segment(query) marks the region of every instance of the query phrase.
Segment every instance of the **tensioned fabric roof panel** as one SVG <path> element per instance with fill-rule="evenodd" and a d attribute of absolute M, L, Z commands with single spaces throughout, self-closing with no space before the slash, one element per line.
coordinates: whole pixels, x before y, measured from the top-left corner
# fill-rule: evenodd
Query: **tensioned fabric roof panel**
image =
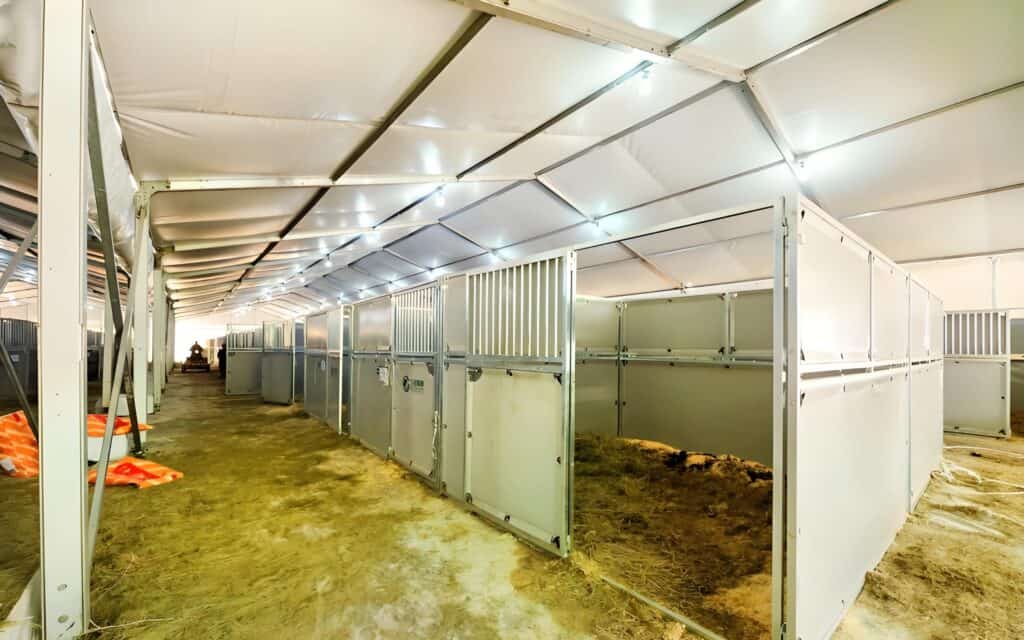
<path fill-rule="evenodd" d="M 577 271 L 577 294 L 608 297 L 663 290 L 669 286 L 665 279 L 659 276 L 640 259 L 635 259 L 627 261 L 600 265 L 583 269 Z"/>
<path fill-rule="evenodd" d="M 352 150 L 371 130 L 368 125 L 322 120 L 286 120 L 257 117 L 146 109 L 122 109 L 119 113 L 137 179 L 152 180 L 172 178 L 277 176 L 328 176 L 336 167 L 340 158 Z"/>
<path fill-rule="evenodd" d="M 475 245 L 439 225 L 434 225 L 423 229 L 416 233 L 399 240 L 390 246 L 389 250 L 409 261 L 422 267 L 432 269 L 480 254 L 482 251 Z"/>
<path fill-rule="evenodd" d="M 718 78 L 675 65 L 654 65 L 642 73 L 637 73 L 531 139 L 477 170 L 473 175 L 517 175 L 521 173 L 536 173 L 558 162 L 671 107 L 718 82 Z"/>
<path fill-rule="evenodd" d="M 483 246 L 494 249 L 525 240 L 546 232 L 556 230 L 580 221 L 580 215 L 561 201 L 556 199 L 535 183 L 528 182 L 493 197 L 449 219 L 446 223 L 453 229 Z"/>
<path fill-rule="evenodd" d="M 370 173 L 397 174 L 401 173 L 454 174 L 462 171 L 615 78 L 637 63 L 639 59 L 610 49 L 506 20 L 491 20 L 481 31 L 413 103 L 399 120 L 399 126 L 389 129 L 375 146 L 352 169 L 353 174 Z"/>
<path fill-rule="evenodd" d="M 584 223 L 542 237 L 529 240 L 501 249 L 500 255 L 509 260 L 517 260 L 541 253 L 590 241 L 598 240 L 608 236 L 591 223 Z"/>
<path fill-rule="evenodd" d="M 355 262 L 352 266 L 386 282 L 392 282 L 411 275 L 423 270 L 418 266 L 410 263 L 382 251 L 378 251 L 370 254 Z"/>
<path fill-rule="evenodd" d="M 586 16 L 605 23 L 621 22 L 665 35 L 659 39 L 662 46 L 666 46 L 710 21 L 736 4 L 737 0 L 688 0 L 684 2 L 669 0 L 555 0 L 549 4 L 558 6 L 564 10 Z"/>
<path fill-rule="evenodd" d="M 794 192 L 797 187 L 796 181 L 788 167 L 781 161 L 773 166 L 710 186 L 602 218 L 600 222 L 602 227 L 616 234 L 638 231 L 693 215 L 761 202 L 775 202 L 782 194 Z"/>
<path fill-rule="evenodd" d="M 192 264 L 210 262 L 209 266 L 213 267 L 235 258 L 254 257 L 264 248 L 264 244 L 248 244 L 212 249 L 205 249 L 183 252 L 175 252 L 162 256 L 162 262 L 165 266 L 170 265 Z"/>
<path fill-rule="evenodd" d="M 640 204 L 644 202 L 776 161 L 782 158 L 738 89 L 729 87 L 666 116 L 602 148 L 600 153 L 591 152 L 544 175 L 578 207 L 588 214 L 598 215 Z M 606 148 L 613 145 L 621 147 L 619 152 L 611 152 Z M 646 173 L 646 188 L 638 186 Z"/>
<path fill-rule="evenodd" d="M 272 217 L 291 215 L 313 196 L 315 190 L 310 188 L 283 188 L 279 189 L 248 189 L 158 192 L 151 198 L 151 220 L 154 225 L 164 225 L 191 222 L 204 222 L 220 220 L 229 220 L 239 224 L 255 218 Z"/>
<path fill-rule="evenodd" d="M 716 244 L 683 249 L 670 253 L 646 257 L 687 287 L 734 283 L 772 277 L 774 264 L 773 236 L 770 232 L 755 236 L 739 238 Z"/>
<path fill-rule="evenodd" d="M 266 217 L 242 218 L 236 221 L 220 220 L 184 223 L 169 225 L 157 225 L 152 228 L 152 235 L 157 245 L 190 240 L 212 240 L 264 235 L 273 235 L 286 225 L 291 216 L 279 216 L 277 217 Z"/>
<path fill-rule="evenodd" d="M 577 264 L 578 268 L 584 268 L 606 263 L 629 259 L 633 258 L 633 254 L 628 251 L 618 243 L 612 243 L 598 246 L 579 251 L 577 254 Z"/>
<path fill-rule="evenodd" d="M 907 261 L 949 255 L 997 252 L 1021 248 L 1024 243 L 1024 187 L 1005 191 L 928 205 L 871 214 L 843 219 L 844 223 L 869 242 L 881 248 L 894 260 Z M 913 228 L 914 233 L 900 233 L 895 231 L 902 228 Z"/>
<path fill-rule="evenodd" d="M 461 182 L 445 184 L 439 195 L 432 196 L 406 212 L 394 218 L 392 222 L 400 224 L 417 223 L 430 223 L 452 214 L 500 191 L 515 184 L 515 181 L 494 181 Z M 406 206 L 413 203 L 409 202 Z"/>
<path fill-rule="evenodd" d="M 688 46 L 711 57 L 744 68 L 748 68 L 790 48 L 883 2 L 885 0 L 843 0 L 839 1 L 803 0 L 761 0 L 746 10 L 706 33 Z"/>
<path fill-rule="evenodd" d="M 352 186 L 332 187 L 322 199 L 296 227 L 296 231 L 336 230 L 348 227 L 368 227 L 376 224 L 415 200 L 437 189 L 438 183 L 416 183 L 412 184 Z"/>
<path fill-rule="evenodd" d="M 710 243 L 723 243 L 727 241 L 758 234 L 771 234 L 774 214 L 771 209 L 767 209 L 665 231 L 628 240 L 626 244 L 643 255 L 649 256 L 668 251 L 690 248 Z"/>
<path fill-rule="evenodd" d="M 755 75 L 756 81 L 771 99 L 770 106 L 788 140 L 797 151 L 809 151 L 968 98 L 1024 80 L 1024 39 L 1019 26 L 1024 23 L 1024 2 L 963 2 L 959 0 L 902 0 L 799 55 L 766 67 Z"/>
<path fill-rule="evenodd" d="M 179 0 L 172 2 L 132 2 L 129 7 L 119 0 L 95 0 L 91 6 L 109 69 L 110 79 L 120 108 L 155 107 L 210 113 L 271 116 L 284 119 L 372 122 L 384 115 L 460 28 L 472 12 L 454 3 L 407 0 L 368 2 L 361 0 L 294 0 L 284 3 L 229 1 Z M 395 55 L 396 44 L 401 43 L 401 55 Z"/>
<path fill-rule="evenodd" d="M 383 284 L 386 281 L 347 267 L 332 272 L 327 275 L 326 279 L 330 281 L 337 286 L 349 292 Z"/>
<path fill-rule="evenodd" d="M 824 207 L 836 215 L 841 215 L 915 203 L 943 196 L 963 194 L 1019 182 L 1024 172 L 1024 118 L 1024 86 L 1015 90 L 969 104 L 872 137 L 816 153 L 805 160 L 806 179 L 812 184 Z"/>

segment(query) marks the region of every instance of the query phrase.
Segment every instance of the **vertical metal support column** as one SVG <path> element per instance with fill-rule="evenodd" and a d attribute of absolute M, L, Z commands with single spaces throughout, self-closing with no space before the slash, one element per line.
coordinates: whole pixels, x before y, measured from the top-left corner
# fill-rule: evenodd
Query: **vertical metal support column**
<path fill-rule="evenodd" d="M 44 639 L 72 638 L 84 633 L 89 616 L 88 569 L 86 561 L 86 516 L 87 504 L 85 406 L 86 400 L 86 354 L 85 339 L 87 194 L 85 185 L 86 97 L 88 60 L 86 0 L 47 0 L 42 9 L 42 71 L 40 100 L 39 209 L 40 229 L 39 304 L 40 511 L 42 632 Z"/>
<path fill-rule="evenodd" d="M 148 355 L 150 340 L 149 285 L 150 263 L 151 251 L 149 242 L 144 242 L 142 251 L 134 257 L 137 263 L 135 272 L 140 280 L 139 285 L 134 288 L 133 297 L 128 303 L 134 305 L 133 318 L 133 362 L 132 375 L 137 415 L 140 423 L 146 422 L 148 415 L 149 382 L 148 377 Z M 138 211 L 135 223 L 135 236 L 149 238 L 149 204 L 147 198 Z"/>
<path fill-rule="evenodd" d="M 153 326 L 152 330 L 153 386 L 152 391 L 154 406 L 154 411 L 158 411 L 166 378 L 165 362 L 166 354 L 166 337 L 167 309 L 163 270 L 159 264 L 159 259 L 155 257 L 153 275 Z"/>
<path fill-rule="evenodd" d="M 167 376 L 173 370 L 176 332 L 176 319 L 174 313 L 173 306 L 168 303 L 168 325 L 166 349 L 167 349 L 166 372 Z"/>
<path fill-rule="evenodd" d="M 116 292 L 110 292 L 105 284 L 104 324 L 103 330 L 102 375 L 102 390 L 99 409 L 108 407 L 111 393 L 114 354 L 116 335 L 110 302 L 111 298 L 117 300 Z"/>

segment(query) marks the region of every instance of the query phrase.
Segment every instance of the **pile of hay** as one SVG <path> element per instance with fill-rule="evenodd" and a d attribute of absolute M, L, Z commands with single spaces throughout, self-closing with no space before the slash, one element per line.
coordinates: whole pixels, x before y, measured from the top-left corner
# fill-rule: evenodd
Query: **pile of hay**
<path fill-rule="evenodd" d="M 767 638 L 770 627 L 770 583 L 772 470 L 760 464 L 735 457 L 680 451 L 661 444 L 586 434 L 577 437 L 575 460 L 575 518 L 574 541 L 579 561 L 730 638 Z"/>

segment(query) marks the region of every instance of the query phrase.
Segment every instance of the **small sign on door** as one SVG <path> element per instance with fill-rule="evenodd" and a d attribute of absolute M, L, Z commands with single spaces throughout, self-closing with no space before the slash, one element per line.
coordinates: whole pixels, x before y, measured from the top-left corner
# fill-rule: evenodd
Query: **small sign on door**
<path fill-rule="evenodd" d="M 384 386 L 388 386 L 389 382 L 388 367 L 377 367 L 376 370 L 378 379 Z"/>
<path fill-rule="evenodd" d="M 421 393 L 424 391 L 425 385 L 424 380 L 420 379 L 413 379 L 408 376 L 404 376 L 402 382 L 403 391 L 408 392 Z"/>

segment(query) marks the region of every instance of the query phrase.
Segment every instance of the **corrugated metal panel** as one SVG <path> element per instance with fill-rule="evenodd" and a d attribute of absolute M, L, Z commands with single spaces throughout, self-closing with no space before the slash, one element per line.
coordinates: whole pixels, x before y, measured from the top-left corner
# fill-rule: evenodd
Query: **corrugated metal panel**
<path fill-rule="evenodd" d="M 396 354 L 430 354 L 436 352 L 438 343 L 437 304 L 439 296 L 439 289 L 436 284 L 392 295 L 395 328 L 394 335 L 394 349 Z"/>

